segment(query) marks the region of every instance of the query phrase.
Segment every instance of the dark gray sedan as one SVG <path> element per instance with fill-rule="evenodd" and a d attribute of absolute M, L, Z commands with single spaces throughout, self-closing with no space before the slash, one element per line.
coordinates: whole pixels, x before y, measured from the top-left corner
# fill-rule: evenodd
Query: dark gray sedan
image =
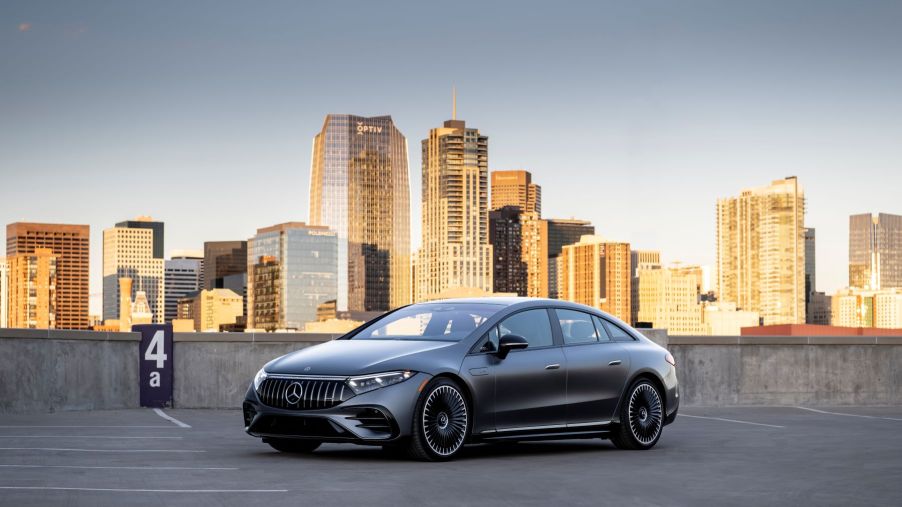
<path fill-rule="evenodd" d="M 680 401 L 673 356 L 618 319 L 592 308 L 563 301 L 521 298 L 475 298 L 415 304 L 392 311 L 334 341 L 300 350 L 269 362 L 257 373 L 247 392 L 243 408 L 246 431 L 282 452 L 311 452 L 323 442 L 350 442 L 404 450 L 412 457 L 424 460 L 445 460 L 456 456 L 467 442 L 595 438 L 606 438 L 622 449 L 650 449 L 659 440 L 664 426 L 674 421 Z"/>

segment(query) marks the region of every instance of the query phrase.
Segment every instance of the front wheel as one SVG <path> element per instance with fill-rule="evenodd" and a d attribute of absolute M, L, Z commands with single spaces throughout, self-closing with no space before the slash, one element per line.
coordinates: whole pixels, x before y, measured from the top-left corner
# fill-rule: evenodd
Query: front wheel
<path fill-rule="evenodd" d="M 264 441 L 278 451 L 285 453 L 309 453 L 318 448 L 321 444 L 321 442 L 313 440 L 289 439 L 268 439 Z"/>
<path fill-rule="evenodd" d="M 615 446 L 621 449 L 636 450 L 646 450 L 652 448 L 660 438 L 663 426 L 663 415 L 664 407 L 661 396 L 656 387 L 649 381 L 645 379 L 640 379 L 632 384 L 621 406 L 620 423 L 610 437 Z"/>
<path fill-rule="evenodd" d="M 460 387 L 450 379 L 439 378 L 432 381 L 423 391 L 417 403 L 413 424 L 412 435 L 408 444 L 408 453 L 412 458 L 424 461 L 441 461 L 451 459 L 458 454 L 469 436 L 470 416 L 466 399 Z"/>

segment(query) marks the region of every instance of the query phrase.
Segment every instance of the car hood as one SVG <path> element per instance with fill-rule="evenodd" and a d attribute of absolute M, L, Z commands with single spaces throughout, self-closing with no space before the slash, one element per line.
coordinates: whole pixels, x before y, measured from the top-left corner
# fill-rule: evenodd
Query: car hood
<path fill-rule="evenodd" d="M 457 345 L 459 342 L 434 341 L 381 340 L 336 340 L 305 348 L 278 358 L 267 364 L 265 368 L 267 373 L 280 374 L 313 375 L 330 375 L 345 376 L 375 373 L 393 370 L 409 370 L 423 371 L 424 365 L 430 363 L 425 357 L 440 354 L 441 350 Z"/>

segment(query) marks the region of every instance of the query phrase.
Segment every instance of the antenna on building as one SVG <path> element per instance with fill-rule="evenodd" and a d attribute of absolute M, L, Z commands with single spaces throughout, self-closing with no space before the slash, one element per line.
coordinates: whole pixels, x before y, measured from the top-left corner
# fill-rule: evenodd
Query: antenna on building
<path fill-rule="evenodd" d="M 456 120 L 456 89 L 453 85 L 452 88 L 452 120 Z"/>

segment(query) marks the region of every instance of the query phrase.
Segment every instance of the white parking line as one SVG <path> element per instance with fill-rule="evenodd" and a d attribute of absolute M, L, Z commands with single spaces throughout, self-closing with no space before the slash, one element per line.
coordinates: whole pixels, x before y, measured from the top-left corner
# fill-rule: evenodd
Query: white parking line
<path fill-rule="evenodd" d="M 0 438 L 72 438 L 95 439 L 165 439 L 169 440 L 176 439 L 183 439 L 183 437 L 177 436 L 131 436 L 81 435 L 0 435 Z"/>
<path fill-rule="evenodd" d="M 48 490 L 71 491 L 106 492 L 139 492 L 162 493 L 283 493 L 289 491 L 286 489 L 180 489 L 137 489 L 115 488 L 96 488 L 74 487 L 52 487 L 30 486 L 0 486 L 1 490 Z"/>
<path fill-rule="evenodd" d="M 33 447 L 0 447 L 0 450 L 26 450 L 49 451 L 83 452 L 125 453 L 156 452 L 190 453 L 202 453 L 207 451 L 201 450 L 167 449 L 91 449 L 69 448 L 55 448 Z"/>
<path fill-rule="evenodd" d="M 202 470 L 225 471 L 239 470 L 239 468 L 231 467 L 189 467 L 167 466 L 91 466 L 69 465 L 42 465 L 20 464 L 0 464 L 0 468 L 52 468 L 75 469 L 111 469 L 134 470 Z"/>
<path fill-rule="evenodd" d="M 161 417 L 173 423 L 182 428 L 191 428 L 191 426 L 178 420 L 162 411 L 162 410 L 158 408 L 153 408 L 154 412 Z"/>
<path fill-rule="evenodd" d="M 902 418 L 896 418 L 880 416 L 876 416 L 857 414 L 827 411 L 805 407 L 800 406 L 796 406 L 795 408 L 816 413 L 831 415 L 872 419 L 877 419 L 897 421 L 902 421 Z"/>
<path fill-rule="evenodd" d="M 745 421 L 725 418 L 713 417 L 699 416 L 680 413 L 679 412 L 678 417 L 685 417 L 692 418 L 713 420 L 725 422 L 729 422 L 743 424 L 768 427 L 775 428 L 785 428 L 785 426 Z"/>
<path fill-rule="evenodd" d="M 0 425 L 0 428 L 125 428 L 129 429 L 133 428 L 138 429 L 152 428 L 159 429 L 173 429 L 173 426 L 167 425 Z"/>

